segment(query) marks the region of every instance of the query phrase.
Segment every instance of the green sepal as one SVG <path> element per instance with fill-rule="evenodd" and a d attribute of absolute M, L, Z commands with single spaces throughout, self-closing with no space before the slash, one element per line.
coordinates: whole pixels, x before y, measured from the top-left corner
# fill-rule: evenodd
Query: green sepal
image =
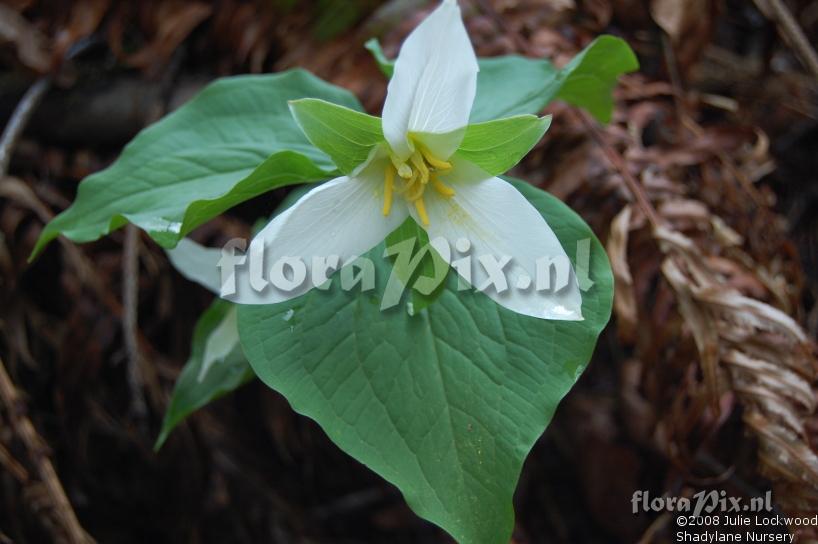
<path fill-rule="evenodd" d="M 349 174 L 366 161 L 375 146 L 384 142 L 384 137 L 379 118 L 319 99 L 302 99 L 290 102 L 290 108 L 296 121 L 312 144 L 330 157 L 342 173 Z"/>
<path fill-rule="evenodd" d="M 551 115 L 540 118 L 534 115 L 520 115 L 513 117 L 468 125 L 464 138 L 454 156 L 473 163 L 489 174 L 498 175 L 506 172 L 518 163 L 539 141 L 551 125 Z"/>

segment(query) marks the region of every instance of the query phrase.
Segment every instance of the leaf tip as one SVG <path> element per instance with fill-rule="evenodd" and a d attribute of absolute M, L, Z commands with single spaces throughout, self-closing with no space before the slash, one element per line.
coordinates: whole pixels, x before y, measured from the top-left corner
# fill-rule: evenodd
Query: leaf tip
<path fill-rule="evenodd" d="M 169 436 L 169 428 L 168 430 L 164 424 L 153 446 L 153 451 L 155 454 L 159 452 Z"/>
<path fill-rule="evenodd" d="M 27 259 L 27 263 L 30 264 L 34 262 L 42 253 L 48 245 L 56 236 L 46 227 L 42 232 L 36 242 L 35 245 Z"/>

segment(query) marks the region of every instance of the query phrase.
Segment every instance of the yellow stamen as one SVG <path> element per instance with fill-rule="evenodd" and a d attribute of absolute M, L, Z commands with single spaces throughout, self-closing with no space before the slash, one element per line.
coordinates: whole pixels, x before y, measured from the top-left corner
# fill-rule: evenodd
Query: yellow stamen
<path fill-rule="evenodd" d="M 452 168 L 451 163 L 442 160 L 432 155 L 430 151 L 423 146 L 418 144 L 418 148 L 423 156 L 423 159 L 433 167 L 438 170 L 448 170 Z"/>
<path fill-rule="evenodd" d="M 413 202 L 414 204 L 421 219 L 421 220 L 425 226 L 429 226 L 429 218 L 426 211 L 425 204 L 422 196 Z"/>
<path fill-rule="evenodd" d="M 414 173 L 413 176 L 408 179 L 401 179 L 402 183 L 396 184 L 395 188 L 395 192 L 404 196 L 404 199 L 406 194 L 409 189 L 413 184 Z"/>
<path fill-rule="evenodd" d="M 446 185 L 435 175 L 431 174 L 430 178 L 432 182 L 434 188 L 437 192 L 443 196 L 448 198 L 455 195 L 455 191 Z"/>
<path fill-rule="evenodd" d="M 410 158 L 411 163 L 415 166 L 417 174 L 419 172 L 420 180 L 421 184 L 426 185 L 428 182 L 430 173 L 428 168 L 424 162 L 423 158 L 419 154 L 415 153 Z"/>
<path fill-rule="evenodd" d="M 393 152 L 389 152 L 389 158 L 397 173 L 401 178 L 407 179 L 411 176 L 413 172 L 411 167 L 405 161 L 401 161 Z"/>
<path fill-rule="evenodd" d="M 390 215 L 395 193 L 402 195 L 407 202 L 415 206 L 419 218 L 425 227 L 429 225 L 429 218 L 426 210 L 424 197 L 426 188 L 430 183 L 437 193 L 447 198 L 454 195 L 455 191 L 440 180 L 437 175 L 440 171 L 452 169 L 452 164 L 436 157 L 422 144 L 412 138 L 413 148 L 411 155 L 405 160 L 401 159 L 390 150 L 389 154 L 390 164 L 387 164 L 384 175 L 384 191 L 383 216 Z"/>
<path fill-rule="evenodd" d="M 384 188 L 384 196 L 383 215 L 388 216 L 391 210 L 393 198 L 393 194 L 395 170 L 392 166 L 387 166 L 385 173 Z"/>
<path fill-rule="evenodd" d="M 405 198 L 410 201 L 416 200 L 422 196 L 425 189 L 425 185 L 418 179 L 419 177 L 417 172 L 416 172 L 408 182 L 407 180 Z"/>

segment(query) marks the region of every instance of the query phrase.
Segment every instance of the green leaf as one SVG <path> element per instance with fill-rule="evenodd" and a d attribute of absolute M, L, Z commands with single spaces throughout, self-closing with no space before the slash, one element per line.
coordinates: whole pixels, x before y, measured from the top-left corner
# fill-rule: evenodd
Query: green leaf
<path fill-rule="evenodd" d="M 236 306 L 226 301 L 217 299 L 200 318 L 196 325 L 192 345 L 192 353 L 178 378 L 155 445 L 155 450 L 161 448 L 172 430 L 191 413 L 253 379 L 254 374 L 244 355 L 240 345 L 236 325 Z"/>
<path fill-rule="evenodd" d="M 619 75 L 637 70 L 639 65 L 635 55 L 627 43 L 620 38 L 604 35 L 596 39 L 562 69 L 558 69 L 545 59 L 532 59 L 514 55 L 478 59 L 480 68 L 477 81 L 477 92 L 470 119 L 474 123 L 523 114 L 537 114 L 548 104 L 554 100 L 561 99 L 588 111 L 601 122 L 609 122 L 613 108 L 612 91 Z M 387 60 L 377 40 L 373 39 L 366 43 L 367 49 L 372 52 L 386 76 L 391 77 L 395 62 Z"/>
<path fill-rule="evenodd" d="M 455 155 L 476 165 L 491 175 L 498 175 L 506 172 L 518 163 L 539 141 L 551 125 L 551 115 L 541 118 L 531 115 L 520 115 L 513 117 L 469 125 L 466 130 L 463 140 Z"/>
<path fill-rule="evenodd" d="M 292 114 L 306 136 L 313 145 L 330 156 L 341 172 L 348 174 L 367 160 L 372 148 L 384 141 L 380 118 L 376 117 L 318 99 L 302 99 L 290 102 Z"/>
<path fill-rule="evenodd" d="M 639 69 L 639 63 L 634 53 L 625 40 L 612 36 L 604 35 L 597 38 L 563 68 L 555 79 L 546 86 L 545 96 L 552 96 L 587 110 L 599 121 L 605 123 L 610 121 L 614 105 L 612 92 L 620 75 Z"/>
<path fill-rule="evenodd" d="M 586 367 L 599 334 L 611 315 L 613 280 L 606 253 L 587 225 L 561 201 L 520 181 L 514 184 L 547 219 L 570 256 L 578 245 L 590 248 L 589 268 L 575 261 L 576 270 L 589 269 L 590 290 L 583 293 L 583 322 L 549 321 L 518 315 L 498 305 L 481 293 L 457 290 L 457 275 L 450 270 L 445 288 L 433 304 L 411 316 L 399 306 L 380 312 L 381 299 L 391 267 L 383 257 L 383 243 L 367 254 L 376 266 L 376 290 L 365 293 L 342 291 L 336 279 L 328 291 L 313 290 L 284 304 L 239 307 L 239 330 L 243 348 L 256 374 L 269 386 L 284 395 L 296 411 L 317 421 L 339 447 L 399 488 L 415 513 L 441 526 L 461 543 L 508 544 L 513 526 L 512 498 L 525 457 L 550 421 L 556 407 Z"/>
<path fill-rule="evenodd" d="M 365 42 L 364 46 L 373 56 L 377 63 L 380 70 L 387 78 L 391 78 L 394 72 L 394 61 L 387 58 L 377 38 L 371 38 Z"/>
<path fill-rule="evenodd" d="M 254 378 L 254 374 L 239 345 L 236 308 L 232 303 L 217 298 L 198 320 L 192 341 L 191 356 L 177 379 L 168 409 L 165 415 L 160 433 L 155 445 L 155 450 L 159 450 L 175 427 L 185 418 L 207 404 L 235 390 Z M 218 292 L 219 284 L 207 285 L 210 275 L 204 270 L 213 263 L 196 263 L 196 253 L 185 254 L 176 252 L 167 255 L 177 271 L 191 280 L 208 287 L 211 291 Z M 309 190 L 311 186 L 303 185 L 292 189 L 280 204 L 270 218 L 258 219 L 251 230 L 256 235 L 274 216 L 290 207 Z M 199 277 L 191 277 L 186 271 L 198 269 L 203 270 Z M 177 248 L 183 247 L 184 239 Z M 178 263 L 181 258 L 186 263 Z"/>
<path fill-rule="evenodd" d="M 537 113 L 554 100 L 561 99 L 586 110 L 601 122 L 609 122 L 613 109 L 612 92 L 620 75 L 639 69 L 638 62 L 628 43 L 619 38 L 605 35 L 594 40 L 562 69 L 558 69 L 546 60 L 509 56 L 485 59 L 480 59 L 477 93 L 470 120 L 474 122 L 527 113 L 532 114 Z"/>
<path fill-rule="evenodd" d="M 401 226 L 388 235 L 385 241 L 385 254 L 389 257 L 393 267 L 393 274 L 403 287 L 411 289 L 410 299 L 406 303 L 407 313 L 414 315 L 433 303 L 446 286 L 444 281 L 449 265 L 430 245 L 427 232 L 409 216 Z M 419 282 L 419 278 L 429 278 Z"/>
<path fill-rule="evenodd" d="M 140 227 L 162 246 L 170 248 L 195 227 L 239 203 L 281 186 L 327 178 L 336 168 L 328 157 L 312 146 L 292 119 L 287 101 L 306 97 L 319 98 L 361 110 L 360 104 L 351 93 L 329 84 L 301 69 L 274 75 L 233 77 L 215 81 L 184 106 L 138 134 L 112 166 L 85 179 L 80 185 L 74 203 L 45 227 L 33 251 L 34 257 L 55 237 L 62 234 L 77 242 L 92 241 L 130 222 Z"/>
<path fill-rule="evenodd" d="M 558 76 L 558 71 L 549 61 L 542 59 L 531 59 L 515 55 L 479 59 L 480 71 L 478 75 L 477 91 L 469 122 L 475 123 L 524 114 L 538 114 L 554 97 L 544 95 L 544 90 Z"/>

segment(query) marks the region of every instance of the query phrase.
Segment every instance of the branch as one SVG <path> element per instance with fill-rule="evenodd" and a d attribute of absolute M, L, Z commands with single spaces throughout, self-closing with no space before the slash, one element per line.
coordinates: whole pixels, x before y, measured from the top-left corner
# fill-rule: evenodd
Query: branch
<path fill-rule="evenodd" d="M 781 0 L 754 0 L 756 5 L 763 14 L 775 22 L 779 32 L 792 48 L 803 64 L 814 76 L 818 78 L 818 55 L 809 42 L 793 15 Z"/>
<path fill-rule="evenodd" d="M 51 81 L 50 77 L 42 77 L 33 84 L 27 91 L 16 107 L 6 126 L 0 139 L 0 180 L 6 175 L 12 154 L 17 142 L 34 110 L 50 86 Z"/>
<path fill-rule="evenodd" d="M 638 180 L 633 175 L 628 168 L 624 159 L 616 149 L 606 140 L 598 126 L 589 117 L 583 110 L 573 109 L 573 113 L 584 126 L 594 141 L 602 150 L 613 167 L 617 170 L 624 180 L 630 192 L 635 199 L 637 204 L 648 220 L 654 230 L 662 223 L 656 211 Z"/>
<path fill-rule="evenodd" d="M 29 481 L 29 476 L 28 472 L 12 455 L 1 442 L 0 445 L 0 464 L 23 485 Z"/>
<path fill-rule="evenodd" d="M 123 255 L 123 306 L 122 327 L 125 346 L 127 354 L 127 380 L 131 396 L 131 407 L 133 415 L 140 421 L 144 419 L 147 414 L 146 398 L 143 391 L 142 358 L 139 347 L 138 334 L 138 284 L 139 262 L 139 229 L 130 223 L 125 230 L 125 235 Z"/>
<path fill-rule="evenodd" d="M 73 544 L 86 544 L 94 542 L 81 526 L 60 482 L 56 472 L 47 454 L 44 440 L 40 437 L 31 421 L 20 409 L 23 405 L 15 387 L 5 368 L 2 359 L 0 359 L 0 399 L 5 407 L 13 429 L 25 445 L 31 461 L 51 500 L 57 520 L 69 541 Z"/>

